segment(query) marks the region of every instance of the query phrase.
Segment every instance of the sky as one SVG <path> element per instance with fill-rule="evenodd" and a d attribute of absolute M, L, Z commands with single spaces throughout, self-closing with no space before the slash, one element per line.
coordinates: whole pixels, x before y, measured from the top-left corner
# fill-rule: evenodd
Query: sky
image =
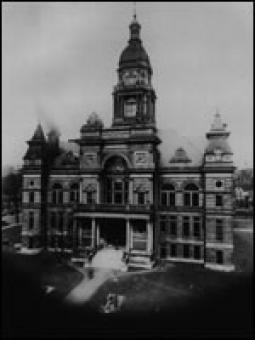
<path fill-rule="evenodd" d="M 40 121 L 46 133 L 51 125 L 57 126 L 63 140 L 79 137 L 79 131 L 91 112 L 98 112 L 107 128 L 111 125 L 112 115 L 112 91 L 117 82 L 117 69 L 120 54 L 127 44 L 134 5 L 130 2 L 15 2 L 3 2 L 2 8 L 2 165 L 20 165 L 27 148 L 26 141 L 31 138 L 38 122 Z M 184 136 L 203 136 L 209 130 L 216 110 L 220 112 L 231 133 L 229 141 L 234 153 L 234 160 L 237 167 L 253 167 L 253 87 L 252 2 L 156 2 L 140 2 L 136 4 L 137 18 L 141 25 L 141 36 L 145 49 L 149 55 L 153 71 L 153 85 L 157 95 L 156 112 L 157 128 L 162 129 L 172 129 Z"/>

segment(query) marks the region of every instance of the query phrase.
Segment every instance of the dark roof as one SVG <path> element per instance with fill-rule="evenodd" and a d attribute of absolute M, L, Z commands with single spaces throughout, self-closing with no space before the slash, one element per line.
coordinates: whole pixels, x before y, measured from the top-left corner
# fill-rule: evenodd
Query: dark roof
<path fill-rule="evenodd" d="M 46 141 L 41 125 L 42 124 L 38 124 L 33 136 L 31 140 L 34 141 Z"/>
<path fill-rule="evenodd" d="M 141 43 L 141 42 L 137 41 L 131 43 L 125 48 L 121 54 L 119 61 L 119 67 L 130 66 L 142 66 L 146 67 L 151 68 L 151 67 L 148 55 Z"/>

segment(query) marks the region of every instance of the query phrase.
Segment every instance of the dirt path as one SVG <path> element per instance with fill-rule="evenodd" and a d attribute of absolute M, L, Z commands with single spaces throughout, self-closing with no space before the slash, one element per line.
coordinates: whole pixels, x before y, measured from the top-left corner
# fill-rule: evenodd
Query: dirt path
<path fill-rule="evenodd" d="M 110 269 L 103 269 L 99 268 L 101 269 L 95 269 L 94 276 L 92 279 L 89 279 L 87 275 L 85 273 L 83 280 L 66 296 L 65 300 L 68 302 L 76 303 L 77 304 L 81 304 L 88 301 L 96 292 L 102 284 L 106 281 L 111 278 L 114 278 L 114 271 Z"/>

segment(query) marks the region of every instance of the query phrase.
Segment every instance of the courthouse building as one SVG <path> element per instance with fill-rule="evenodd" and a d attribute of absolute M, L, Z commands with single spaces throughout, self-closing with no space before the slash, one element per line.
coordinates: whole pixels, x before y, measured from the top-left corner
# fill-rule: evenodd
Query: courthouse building
<path fill-rule="evenodd" d="M 143 46 L 140 36 L 140 25 L 134 16 L 129 28 L 130 32 L 128 43 L 121 54 L 117 72 L 117 83 L 113 91 L 113 114 L 111 127 L 105 128 L 100 118 L 94 113 L 90 115 L 87 121 L 80 129 L 80 138 L 63 143 L 59 139 L 59 134 L 55 131 L 50 131 L 46 139 L 42 128 L 39 124 L 33 136 L 28 142 L 28 150 L 24 157 L 23 176 L 23 224 L 22 239 L 24 248 L 46 248 L 51 251 L 64 252 L 75 258 L 85 259 L 91 250 L 96 250 L 102 241 L 119 247 L 126 251 L 130 267 L 150 268 L 159 261 L 190 262 L 217 269 L 233 270 L 233 232 L 232 228 L 233 208 L 233 155 L 228 142 L 229 133 L 219 114 L 215 115 L 211 128 L 205 134 L 205 142 L 195 146 L 164 141 L 164 135 L 156 127 L 156 95 L 152 83 L 153 72 L 149 57 Z"/>

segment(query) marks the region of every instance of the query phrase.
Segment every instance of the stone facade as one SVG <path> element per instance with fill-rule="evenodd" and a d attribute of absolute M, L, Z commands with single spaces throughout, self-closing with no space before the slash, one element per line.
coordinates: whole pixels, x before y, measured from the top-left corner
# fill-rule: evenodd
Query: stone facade
<path fill-rule="evenodd" d="M 155 120 L 155 108 L 156 96 L 152 84 L 152 70 L 148 56 L 142 45 L 140 37 L 140 26 L 135 17 L 130 26 L 130 39 L 120 58 L 118 72 L 118 82 L 113 91 L 113 120 L 111 128 L 105 128 L 99 117 L 94 112 L 80 129 L 80 139 L 68 141 L 76 146 L 77 154 L 60 146 L 58 133 L 50 131 L 47 141 L 39 124 L 32 139 L 28 141 L 29 147 L 24 159 L 23 176 L 23 246 L 31 248 L 44 247 L 50 250 L 70 253 L 74 257 L 85 258 L 90 250 L 96 250 L 103 238 L 109 242 L 125 248 L 131 264 L 149 268 L 158 261 L 194 262 L 210 268 L 232 270 L 233 236 L 232 224 L 233 208 L 233 172 L 232 153 L 227 140 L 229 133 L 219 114 L 216 114 L 210 131 L 206 134 L 207 146 L 200 150 L 199 162 L 195 162 L 193 156 L 181 145 L 171 153 L 171 145 L 169 144 L 168 164 L 163 162 L 161 145 L 165 141 L 160 139 Z"/>

